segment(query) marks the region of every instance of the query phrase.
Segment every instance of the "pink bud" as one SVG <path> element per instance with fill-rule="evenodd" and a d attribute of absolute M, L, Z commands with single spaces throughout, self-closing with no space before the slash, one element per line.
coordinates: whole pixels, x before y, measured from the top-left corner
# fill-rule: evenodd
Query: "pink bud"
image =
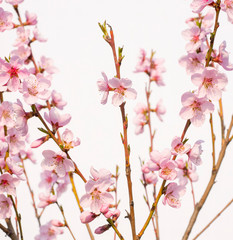
<path fill-rule="evenodd" d="M 109 211 L 104 214 L 105 217 L 108 218 L 112 217 L 113 213 L 113 212 L 109 210 Z"/>
<path fill-rule="evenodd" d="M 112 218 L 115 222 L 117 220 L 120 215 L 120 210 L 119 209 L 115 209 L 113 212 Z"/>
<path fill-rule="evenodd" d="M 45 136 L 43 137 L 38 139 L 31 143 L 31 148 L 36 148 L 40 146 L 44 143 L 49 139 L 49 136 Z"/>
<path fill-rule="evenodd" d="M 53 226 L 60 227 L 64 227 L 64 224 L 58 220 L 52 220 L 51 223 Z"/>
<path fill-rule="evenodd" d="M 96 234 L 101 234 L 106 231 L 110 228 L 110 225 L 106 224 L 108 225 L 105 225 L 98 227 L 95 231 Z"/>
<path fill-rule="evenodd" d="M 94 219 L 98 216 L 93 213 L 88 211 L 85 211 L 81 213 L 80 218 L 81 222 L 85 224 L 90 222 L 94 220 Z"/>
<path fill-rule="evenodd" d="M 100 212 L 104 214 L 106 214 L 109 210 L 109 204 L 103 204 L 100 209 Z"/>

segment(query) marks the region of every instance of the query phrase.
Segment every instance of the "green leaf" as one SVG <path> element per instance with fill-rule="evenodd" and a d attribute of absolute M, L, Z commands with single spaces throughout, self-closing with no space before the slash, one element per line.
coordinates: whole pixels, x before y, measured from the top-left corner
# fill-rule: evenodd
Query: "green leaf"
<path fill-rule="evenodd" d="M 48 135 L 50 135 L 48 131 L 42 128 L 38 128 L 38 130 Z"/>

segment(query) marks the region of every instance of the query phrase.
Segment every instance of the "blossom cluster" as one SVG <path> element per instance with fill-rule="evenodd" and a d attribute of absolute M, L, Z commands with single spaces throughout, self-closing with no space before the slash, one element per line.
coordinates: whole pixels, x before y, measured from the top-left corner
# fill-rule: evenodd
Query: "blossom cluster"
<path fill-rule="evenodd" d="M 211 30 L 214 21 L 215 13 L 215 9 L 218 7 L 214 1 L 208 1 L 194 0 L 191 5 L 193 12 L 198 13 L 198 17 L 191 18 L 186 21 L 189 27 L 189 28 L 183 31 L 183 36 L 188 42 L 186 45 L 187 55 L 183 56 L 179 61 L 182 66 L 186 68 L 186 72 L 191 75 L 191 82 L 198 88 L 190 92 L 187 92 L 182 95 L 181 101 L 183 106 L 180 112 L 181 117 L 186 120 L 190 120 L 193 125 L 199 127 L 204 123 L 206 114 L 212 113 L 214 110 L 214 102 L 219 100 L 222 96 L 222 91 L 224 91 L 228 81 L 226 74 L 219 71 L 218 64 L 225 70 L 229 71 L 233 70 L 233 66 L 229 61 L 229 55 L 226 49 L 226 43 L 224 40 L 220 45 L 218 51 L 214 49 L 211 52 L 210 48 L 208 36 L 210 36 L 210 40 L 213 34 Z M 221 4 L 221 9 L 224 10 L 224 6 L 232 7 L 232 3 L 226 1 Z M 204 8 L 209 9 L 206 14 L 202 13 Z M 228 12 L 228 19 L 229 17 L 229 10 Z"/>

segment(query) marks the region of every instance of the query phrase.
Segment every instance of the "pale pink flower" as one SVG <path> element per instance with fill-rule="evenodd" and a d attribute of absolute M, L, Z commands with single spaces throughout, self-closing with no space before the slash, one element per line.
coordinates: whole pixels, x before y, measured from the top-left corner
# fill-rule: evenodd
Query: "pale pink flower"
<path fill-rule="evenodd" d="M 47 122 L 48 122 L 52 125 L 54 130 L 58 130 L 57 129 L 66 125 L 70 122 L 71 118 L 71 116 L 70 114 L 66 114 L 60 115 L 58 111 L 54 108 L 52 108 L 49 112 L 49 114 L 48 114 L 45 112 L 44 116 Z"/>
<path fill-rule="evenodd" d="M 5 125 L 9 128 L 11 128 L 15 126 L 15 118 L 14 114 L 13 105 L 11 102 L 5 101 L 1 103 L 0 108 L 0 123 L 3 127 Z"/>
<path fill-rule="evenodd" d="M 112 98 L 112 102 L 114 106 L 119 106 L 123 103 L 124 99 L 124 96 L 129 99 L 136 99 L 137 95 L 137 93 L 132 87 L 131 89 L 132 84 L 131 80 L 124 78 L 119 79 L 117 78 L 113 78 L 109 80 L 109 86 L 114 89 L 114 94 Z"/>
<path fill-rule="evenodd" d="M 33 31 L 33 37 L 34 35 L 33 39 L 38 41 L 41 42 L 45 42 L 48 40 L 42 36 L 37 27 L 35 27 Z"/>
<path fill-rule="evenodd" d="M 206 96 L 206 97 L 212 101 L 216 101 L 220 99 L 222 95 L 222 92 L 227 84 L 228 81 L 226 75 L 222 73 L 220 73 L 214 68 L 210 67 L 206 67 L 202 73 L 198 73 L 191 75 L 191 79 L 194 85 L 198 86 L 198 97 L 202 98 Z"/>
<path fill-rule="evenodd" d="M 41 165 L 44 170 L 55 171 L 59 177 L 64 177 L 68 171 L 69 172 L 74 171 L 74 165 L 71 159 L 68 159 L 66 153 L 62 152 L 56 153 L 54 151 L 50 150 L 46 150 L 42 152 L 44 159 L 41 164 Z"/>
<path fill-rule="evenodd" d="M 55 66 L 54 68 L 53 60 L 50 58 L 48 58 L 44 56 L 43 55 L 40 59 L 39 65 L 40 69 L 41 73 L 42 72 L 46 71 L 48 74 L 53 74 L 57 72 L 58 72 L 58 70 Z"/>
<path fill-rule="evenodd" d="M 144 129 L 144 125 L 147 124 L 148 113 L 148 109 L 146 105 L 143 103 L 138 103 L 134 109 L 134 110 L 136 113 L 137 114 L 134 119 L 134 124 L 136 125 L 135 134 L 139 134 L 143 133 Z"/>
<path fill-rule="evenodd" d="M 12 51 L 11 52 L 12 57 L 15 56 L 17 56 L 23 61 L 27 60 L 31 53 L 31 51 L 30 46 L 29 48 L 26 44 L 25 46 L 20 46 L 19 48 Z"/>
<path fill-rule="evenodd" d="M 165 159 L 160 162 L 160 167 L 161 169 L 159 171 L 159 175 L 162 179 L 167 180 L 173 180 L 175 179 L 177 175 L 177 171 L 175 169 L 177 166 L 176 162 L 173 160 L 169 160 Z"/>
<path fill-rule="evenodd" d="M 50 81 L 40 76 L 36 76 L 32 74 L 31 74 L 24 80 L 23 84 L 22 91 L 25 102 L 30 105 L 34 104 L 39 100 L 37 99 L 47 100 L 50 96 L 50 91 L 47 89 L 49 88 L 51 84 Z"/>
<path fill-rule="evenodd" d="M 196 141 L 196 142 L 193 147 L 188 153 L 189 159 L 190 160 L 196 165 L 200 165 L 202 162 L 200 155 L 201 155 L 203 151 L 202 148 L 201 144 L 205 141 L 200 140 Z"/>
<path fill-rule="evenodd" d="M 12 5 L 17 5 L 23 2 L 25 0 L 6 0 L 6 3 L 8 3 Z"/>
<path fill-rule="evenodd" d="M 171 144 L 172 149 L 171 152 L 173 155 L 177 155 L 179 154 L 181 155 L 186 153 L 191 149 L 191 145 L 186 143 L 184 145 L 181 141 L 181 138 L 179 137 L 174 137 L 174 138 Z"/>
<path fill-rule="evenodd" d="M 53 89 L 51 96 L 52 100 L 51 102 L 51 106 L 53 106 L 61 110 L 63 110 L 64 106 L 68 105 L 67 104 L 67 102 L 66 102 L 62 99 L 62 95 L 54 90 Z"/>
<path fill-rule="evenodd" d="M 153 150 L 150 154 L 150 161 L 147 162 L 148 168 L 152 171 L 156 171 L 160 169 L 161 168 L 160 164 L 163 162 L 169 161 L 171 157 L 171 153 L 169 149 L 165 149 L 161 152 L 157 151 L 158 150 Z"/>
<path fill-rule="evenodd" d="M 2 85 L 3 87 L 0 86 L 0 91 L 5 91 L 8 87 L 8 90 L 13 91 L 17 91 L 20 85 L 20 80 L 21 80 L 28 76 L 28 72 L 24 67 L 22 70 L 23 62 L 18 56 L 14 56 L 8 61 L 10 62 L 3 61 L 5 62 L 0 62 L 0 85 Z"/>
<path fill-rule="evenodd" d="M 40 227 L 40 231 L 39 236 L 38 234 L 35 238 L 35 240 L 57 240 L 57 235 L 63 234 L 63 229 L 62 231 L 61 227 L 56 227 L 58 226 L 53 225 L 53 220 L 47 223 L 48 224 L 43 225 Z"/>
<path fill-rule="evenodd" d="M 90 172 L 92 176 L 91 180 L 92 178 L 95 182 L 96 181 L 100 179 L 103 180 L 107 180 L 111 182 L 112 181 L 111 178 L 112 175 L 110 171 L 106 169 L 100 169 L 99 171 L 97 170 L 92 167 L 90 168 Z"/>
<path fill-rule="evenodd" d="M 111 194 L 107 192 L 107 190 L 112 184 L 112 183 L 111 179 L 110 179 L 101 178 L 96 181 L 93 180 L 89 180 L 85 185 L 86 193 L 80 200 L 80 204 L 84 207 L 90 207 L 91 211 L 96 214 L 100 214 L 100 210 L 103 204 L 111 204 L 113 201 L 114 200 L 112 195 Z"/>
<path fill-rule="evenodd" d="M 38 139 L 37 139 L 31 143 L 30 147 L 33 148 L 38 148 L 39 147 L 47 141 L 48 141 L 50 137 L 47 135 L 42 137 Z"/>
<path fill-rule="evenodd" d="M 80 216 L 80 218 L 81 222 L 85 224 L 89 223 L 94 220 L 97 216 L 97 215 L 89 211 L 83 211 Z"/>
<path fill-rule="evenodd" d="M 29 159 L 31 162 L 35 164 L 36 163 L 36 159 L 33 152 L 31 148 L 27 149 L 24 149 L 20 151 L 20 154 L 21 158 L 25 159 Z"/>
<path fill-rule="evenodd" d="M 59 227 L 64 227 L 65 226 L 64 223 L 60 222 L 62 221 L 56 220 L 51 220 L 51 224 L 54 226 Z"/>
<path fill-rule="evenodd" d="M 146 57 L 146 53 L 144 49 L 141 49 L 140 52 L 139 62 L 137 64 L 135 70 L 136 74 L 138 72 L 144 72 L 149 73 L 150 69 L 150 65 L 151 65 L 150 59 Z"/>
<path fill-rule="evenodd" d="M 39 208 L 44 208 L 51 204 L 55 203 L 57 200 L 57 196 L 55 195 L 53 195 L 49 193 L 40 193 L 39 196 L 40 201 L 38 205 Z"/>
<path fill-rule="evenodd" d="M 37 15 L 34 13 L 29 13 L 27 10 L 25 13 L 26 20 L 26 24 L 29 25 L 36 25 L 37 23 Z"/>
<path fill-rule="evenodd" d="M 201 27 L 205 29 L 210 29 L 212 27 L 214 20 L 216 12 L 214 8 L 210 8 L 208 12 L 206 13 L 208 14 L 205 14 L 201 21 Z"/>
<path fill-rule="evenodd" d="M 70 184 L 70 180 L 69 175 L 67 172 L 66 175 L 62 177 L 59 177 L 57 181 L 57 187 L 56 189 L 57 195 L 59 198 L 62 194 L 63 193 L 67 190 L 68 184 Z"/>
<path fill-rule="evenodd" d="M 203 41 L 205 40 L 206 32 L 202 30 L 198 27 L 197 26 L 193 26 L 191 29 L 187 29 L 182 32 L 182 34 L 185 39 L 185 40 L 189 41 L 186 45 L 186 50 L 189 52 L 194 52 L 198 49 L 202 47 Z"/>
<path fill-rule="evenodd" d="M 157 102 L 156 106 L 154 110 L 156 114 L 160 121 L 163 121 L 162 117 L 160 116 L 163 115 L 166 113 L 166 108 L 164 107 L 162 99 L 160 99 L 158 103 Z"/>
<path fill-rule="evenodd" d="M 219 63 L 224 69 L 228 71 L 232 71 L 233 69 L 233 64 L 229 63 L 229 53 L 225 50 L 226 46 L 226 41 L 224 41 L 220 44 L 219 49 L 219 53 L 218 55 L 213 57 L 212 61 Z"/>
<path fill-rule="evenodd" d="M 221 5 L 221 10 L 225 11 L 226 12 L 228 17 L 228 21 L 231 23 L 233 23 L 233 0 L 224 0 L 223 2 L 222 0 L 220 7 Z"/>
<path fill-rule="evenodd" d="M 181 197 L 185 194 L 186 188 L 184 186 L 180 185 L 180 186 L 173 182 L 174 183 L 170 183 L 167 185 L 165 195 L 163 199 L 163 204 L 165 205 L 167 202 L 171 207 L 175 208 L 179 208 L 181 206 L 180 197 Z"/>
<path fill-rule="evenodd" d="M 13 27 L 12 19 L 13 17 L 12 13 L 5 11 L 4 10 L 4 9 L 0 7 L 0 32 L 4 32 L 5 30 L 12 29 Z"/>
<path fill-rule="evenodd" d="M 44 170 L 46 171 L 44 171 L 40 174 L 41 180 L 39 184 L 39 187 L 42 187 L 46 189 L 46 192 L 50 192 L 52 188 L 56 182 L 58 178 L 57 174 L 54 173 L 50 171 Z"/>
<path fill-rule="evenodd" d="M 5 192 L 6 193 L 10 195 L 16 196 L 16 187 L 19 183 L 19 179 L 14 178 L 13 176 L 8 173 L 3 173 L 0 177 L 0 194 Z"/>
<path fill-rule="evenodd" d="M 198 72 L 202 72 L 204 68 L 205 60 L 205 54 L 202 52 L 199 53 L 195 52 L 191 52 L 193 53 L 189 53 L 185 56 L 181 57 L 179 61 L 180 65 L 186 68 L 187 75 L 188 74 L 196 73 Z"/>
<path fill-rule="evenodd" d="M 177 173 L 177 177 L 179 180 L 179 184 L 182 185 L 186 185 L 188 182 L 188 180 L 192 182 L 194 182 L 198 181 L 198 176 L 196 172 L 196 167 L 191 164 L 193 163 L 189 162 L 184 162 L 183 159 L 180 159 L 176 161 L 179 162 L 179 169 Z"/>
<path fill-rule="evenodd" d="M 6 138 L 7 143 L 8 142 L 10 153 L 14 155 L 19 153 L 20 151 L 25 149 L 25 144 L 26 136 L 22 136 L 21 133 L 14 128 L 12 128 L 8 130 L 8 134 Z"/>
<path fill-rule="evenodd" d="M 6 160 L 6 165 L 7 169 L 6 169 L 10 174 L 14 174 L 21 180 L 25 180 L 24 176 L 20 176 L 23 174 L 23 169 L 21 165 L 21 161 L 20 161 L 19 157 L 15 156 L 13 157 L 8 157 Z"/>
<path fill-rule="evenodd" d="M 28 29 L 23 28 L 25 27 L 18 27 L 17 30 L 17 38 L 14 44 L 14 46 L 20 47 L 21 46 L 25 44 L 26 46 L 29 43 L 30 39 L 30 30 Z"/>
<path fill-rule="evenodd" d="M 101 92 L 103 92 L 103 95 L 101 100 L 101 104 L 106 104 L 107 102 L 108 97 L 110 89 L 109 85 L 108 84 L 108 79 L 105 73 L 103 71 L 102 73 L 103 79 L 98 80 L 97 82 L 98 90 Z"/>
<path fill-rule="evenodd" d="M 74 135 L 73 135 L 72 131 L 71 131 L 67 129 L 63 132 L 62 136 L 62 140 L 64 149 L 68 150 L 77 146 L 80 145 L 80 139 L 78 138 L 74 139 Z"/>
<path fill-rule="evenodd" d="M 193 0 L 192 4 L 191 2 L 191 7 L 194 13 L 200 13 L 205 7 L 214 2 L 214 0 Z"/>
<path fill-rule="evenodd" d="M 29 117 L 27 113 L 25 112 L 22 104 L 20 100 L 17 99 L 17 103 L 13 103 L 13 106 L 12 104 L 14 114 L 15 126 L 16 130 L 20 132 L 22 136 L 25 136 L 28 132 L 28 128 L 27 121 Z"/>
<path fill-rule="evenodd" d="M 205 98 L 197 98 L 199 97 L 195 94 L 191 92 L 187 92 L 182 95 L 181 100 L 183 107 L 179 113 L 181 117 L 182 118 L 186 120 L 190 119 L 191 122 L 194 126 L 199 127 L 204 123 L 205 119 L 205 115 L 213 112 L 214 110 L 214 105 Z"/>
<path fill-rule="evenodd" d="M 158 178 L 156 173 L 154 172 L 150 172 L 148 173 L 144 173 L 144 179 L 147 184 L 156 184 L 158 182 Z"/>
<path fill-rule="evenodd" d="M 0 194 L 0 219 L 3 219 L 10 218 L 12 214 L 11 207 L 12 209 L 12 203 L 11 199 L 7 197 L 3 194 Z"/>
<path fill-rule="evenodd" d="M 158 86 L 165 86 L 165 85 L 164 81 L 163 83 L 162 72 L 156 69 L 151 69 L 150 74 L 150 81 L 154 81 Z"/>

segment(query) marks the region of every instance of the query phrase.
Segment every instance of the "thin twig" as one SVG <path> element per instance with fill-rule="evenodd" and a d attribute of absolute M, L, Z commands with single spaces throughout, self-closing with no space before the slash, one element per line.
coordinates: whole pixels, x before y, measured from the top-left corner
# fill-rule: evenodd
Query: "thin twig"
<path fill-rule="evenodd" d="M 207 226 L 203 228 L 203 230 L 198 233 L 193 239 L 194 240 L 195 240 L 209 227 L 222 213 L 232 204 L 233 200 L 233 198 L 218 214 L 208 223 L 210 224 L 205 225 Z"/>
<path fill-rule="evenodd" d="M 119 239 L 124 240 L 124 239 L 120 232 L 119 232 L 112 219 L 108 218 L 107 220 L 108 222 L 114 230 L 119 238 Z"/>
<path fill-rule="evenodd" d="M 212 169 L 214 170 L 215 168 L 215 141 L 216 139 L 213 128 L 213 118 L 211 113 L 210 115 L 210 121 L 209 119 L 211 129 L 211 133 L 212 147 L 212 153 L 213 165 Z"/>

